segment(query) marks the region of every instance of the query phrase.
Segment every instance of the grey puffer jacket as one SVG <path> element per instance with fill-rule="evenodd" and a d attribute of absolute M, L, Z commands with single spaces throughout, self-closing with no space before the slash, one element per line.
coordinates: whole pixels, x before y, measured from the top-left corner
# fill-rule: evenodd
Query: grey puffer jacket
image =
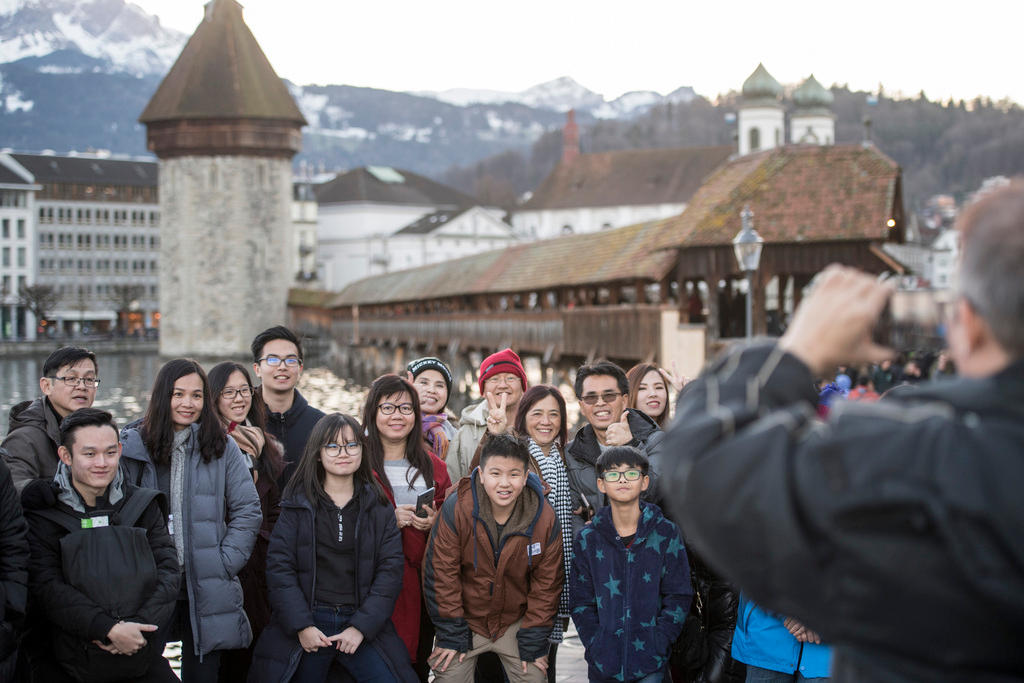
<path fill-rule="evenodd" d="M 459 419 L 460 426 L 449 448 L 446 463 L 453 487 L 460 479 L 470 474 L 471 470 L 470 466 L 480 441 L 487 432 L 487 423 L 488 409 L 486 399 L 470 405 L 463 410 Z"/>
<path fill-rule="evenodd" d="M 182 533 L 185 546 L 185 578 L 189 602 L 190 618 L 197 655 L 201 656 L 213 651 L 248 647 L 252 638 L 252 632 L 243 608 L 242 588 L 237 576 L 250 557 L 262 519 L 259 499 L 246 459 L 232 439 L 228 439 L 223 456 L 204 464 L 198 448 L 198 425 L 193 424 L 183 485 L 184 499 L 182 520 L 173 520 L 174 533 Z M 128 427 L 122 432 L 122 466 L 130 482 L 149 488 L 159 488 L 156 469 L 143 442 L 138 428 Z"/>
<path fill-rule="evenodd" d="M 605 496 L 597 490 L 596 461 L 602 452 L 592 425 L 587 424 L 580 428 L 564 450 L 572 501 L 573 511 L 583 507 L 583 515 L 573 515 L 573 537 L 597 511 L 605 505 Z M 658 478 L 662 469 L 661 456 L 664 433 L 651 418 L 639 410 L 627 409 L 629 426 L 634 439 L 628 445 L 638 448 L 648 458 L 650 482 L 647 490 L 643 495 L 644 500 L 660 505 L 661 500 L 658 494 Z"/>
<path fill-rule="evenodd" d="M 57 453 L 60 440 L 59 433 L 60 418 L 44 396 L 31 401 L 25 401 L 14 406 L 10 412 L 8 433 L 1 445 L 7 450 L 5 460 L 10 470 L 14 485 L 19 494 L 28 482 L 38 478 L 51 479 L 55 474 L 59 460 Z"/>

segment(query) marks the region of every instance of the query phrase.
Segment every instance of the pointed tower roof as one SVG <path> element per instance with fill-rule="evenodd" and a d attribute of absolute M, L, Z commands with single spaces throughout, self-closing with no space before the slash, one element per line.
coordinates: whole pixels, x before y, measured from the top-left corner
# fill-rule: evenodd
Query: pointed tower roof
<path fill-rule="evenodd" d="M 742 88 L 743 106 L 778 106 L 778 98 L 783 92 L 782 85 L 764 68 L 763 63 L 759 63 L 755 70 L 744 82 Z"/>
<path fill-rule="evenodd" d="M 820 84 L 812 74 L 793 92 L 792 97 L 797 110 L 793 115 L 831 115 L 830 107 L 834 101 L 834 96 L 830 91 Z"/>
<path fill-rule="evenodd" d="M 177 119 L 220 118 L 256 118 L 294 121 L 303 126 L 306 122 L 283 82 L 277 75 L 243 19 L 241 5 L 234 0 L 212 0 L 206 6 L 205 15 L 138 120 L 144 123 Z"/>
<path fill-rule="evenodd" d="M 301 127 L 307 123 L 283 81 L 279 78 L 242 18 L 242 6 L 235 0 L 211 0 L 206 6 L 204 18 L 139 118 L 147 127 L 147 147 L 161 158 L 189 155 L 237 155 L 291 157 L 301 148 Z"/>

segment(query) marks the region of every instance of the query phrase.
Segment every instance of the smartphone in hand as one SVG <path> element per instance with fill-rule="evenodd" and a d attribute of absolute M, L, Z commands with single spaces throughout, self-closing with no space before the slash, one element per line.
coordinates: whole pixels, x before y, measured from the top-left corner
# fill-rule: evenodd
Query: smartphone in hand
<path fill-rule="evenodd" d="M 426 508 L 432 506 L 435 492 L 435 488 L 431 487 L 417 496 L 415 516 L 422 518 L 426 518 L 428 515 Z"/>

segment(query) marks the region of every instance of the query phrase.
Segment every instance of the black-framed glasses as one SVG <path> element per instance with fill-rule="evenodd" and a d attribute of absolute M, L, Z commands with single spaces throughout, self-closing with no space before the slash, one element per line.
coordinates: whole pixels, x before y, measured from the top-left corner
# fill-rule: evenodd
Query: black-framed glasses
<path fill-rule="evenodd" d="M 230 400 L 233 400 L 237 395 L 244 399 L 246 398 L 250 398 L 252 394 L 252 389 L 247 386 L 238 389 L 228 388 L 221 391 L 221 396 Z"/>
<path fill-rule="evenodd" d="M 640 480 L 644 473 L 637 469 L 631 469 L 624 471 L 604 471 L 601 476 L 604 481 L 610 483 L 618 482 L 622 477 L 625 481 L 634 482 Z"/>
<path fill-rule="evenodd" d="M 605 403 L 610 403 L 623 395 L 622 392 L 614 391 L 606 391 L 599 394 L 595 393 L 587 394 L 581 397 L 580 400 L 587 405 L 594 405 L 598 403 L 599 399 Z"/>
<path fill-rule="evenodd" d="M 331 443 L 324 446 L 324 450 L 327 455 L 331 457 L 337 457 L 343 449 L 347 455 L 353 456 L 358 455 L 362 452 L 362 446 L 359 442 L 354 441 L 343 444 Z"/>
<path fill-rule="evenodd" d="M 384 415 L 392 415 L 397 410 L 404 415 L 411 415 L 414 411 L 413 405 L 409 403 L 396 404 L 385 402 L 378 405 L 379 412 Z"/>
<path fill-rule="evenodd" d="M 80 384 L 87 388 L 94 388 L 100 384 L 100 379 L 91 377 L 57 376 L 53 376 L 49 379 L 55 380 L 59 380 L 69 387 L 76 387 Z"/>
<path fill-rule="evenodd" d="M 293 368 L 300 366 L 302 363 L 301 359 L 295 356 L 289 356 L 282 358 L 275 355 L 270 355 L 260 358 L 258 362 L 264 362 L 271 367 L 277 367 L 283 363 L 286 367 Z"/>

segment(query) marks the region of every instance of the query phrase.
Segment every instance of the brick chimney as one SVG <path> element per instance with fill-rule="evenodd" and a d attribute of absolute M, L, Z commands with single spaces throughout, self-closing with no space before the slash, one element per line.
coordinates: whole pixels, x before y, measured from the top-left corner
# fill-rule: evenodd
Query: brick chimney
<path fill-rule="evenodd" d="M 566 123 L 563 129 L 563 147 L 562 164 L 570 164 L 580 154 L 579 143 L 579 128 L 575 120 L 575 112 L 571 108 L 567 113 L 567 118 Z"/>

